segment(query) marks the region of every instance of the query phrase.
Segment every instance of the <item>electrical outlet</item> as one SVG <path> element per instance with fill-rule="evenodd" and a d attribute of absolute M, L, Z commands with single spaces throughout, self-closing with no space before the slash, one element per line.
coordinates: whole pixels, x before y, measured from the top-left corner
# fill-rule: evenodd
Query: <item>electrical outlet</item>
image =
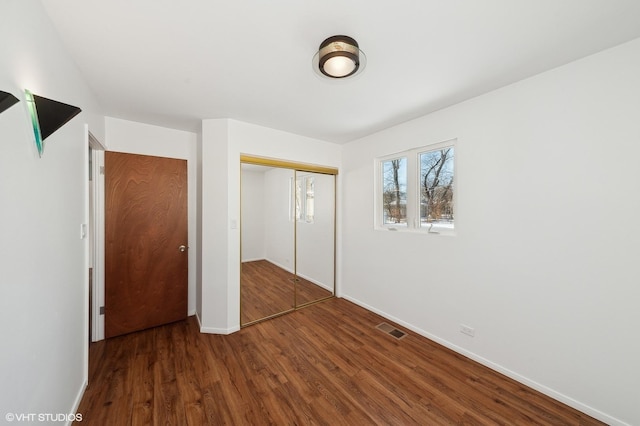
<path fill-rule="evenodd" d="M 474 337 L 475 333 L 475 329 L 466 325 L 462 324 L 460 324 L 460 332 L 467 335 L 471 337 Z"/>

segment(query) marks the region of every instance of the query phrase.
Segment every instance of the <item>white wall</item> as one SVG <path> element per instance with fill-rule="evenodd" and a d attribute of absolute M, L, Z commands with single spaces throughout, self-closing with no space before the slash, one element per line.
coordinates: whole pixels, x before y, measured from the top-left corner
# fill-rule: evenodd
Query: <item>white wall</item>
<path fill-rule="evenodd" d="M 189 315 L 194 315 L 196 310 L 196 264 L 197 258 L 196 235 L 197 229 L 196 225 L 197 169 L 197 160 L 196 149 L 197 134 L 189 132 L 108 117 L 104 120 L 106 124 L 106 146 L 109 151 L 182 159 L 187 160 L 188 188 L 188 242 L 189 250 L 188 307 Z"/>
<path fill-rule="evenodd" d="M 202 275 L 203 271 L 202 262 L 202 246 L 203 242 L 202 233 L 203 232 L 202 221 L 203 204 L 202 191 L 203 174 L 202 165 L 203 152 L 202 137 L 202 132 L 197 135 L 196 148 L 196 255 L 194 256 L 196 259 L 196 315 L 198 319 L 202 318 Z"/>
<path fill-rule="evenodd" d="M 265 200 L 266 202 L 264 179 L 265 169 L 261 171 L 242 170 L 242 205 L 241 232 L 242 242 L 241 246 L 242 252 L 242 262 L 252 261 L 265 259 L 266 255 L 265 242 L 265 218 L 269 215 L 266 209 Z"/>
<path fill-rule="evenodd" d="M 314 222 L 298 221 L 296 229 L 296 270 L 298 275 L 332 292 L 334 288 L 334 236 L 335 191 L 334 176 L 317 173 L 309 173 L 297 172 L 296 179 L 306 176 L 314 179 Z"/>
<path fill-rule="evenodd" d="M 224 334 L 239 330 L 239 319 L 234 325 L 233 317 L 234 313 L 229 301 L 235 298 L 230 295 L 229 275 L 233 273 L 233 267 L 227 259 L 237 251 L 237 268 L 239 271 L 239 248 L 229 249 L 229 234 L 240 236 L 236 229 L 231 229 L 231 220 L 228 213 L 229 190 L 227 183 L 230 174 L 228 148 L 228 120 L 224 119 L 203 120 L 201 138 L 198 142 L 198 173 L 197 202 L 202 207 L 197 210 L 199 228 L 198 237 L 197 293 L 201 296 L 198 300 L 197 313 L 202 332 Z M 239 171 L 239 163 L 233 167 Z M 232 219 L 239 220 L 237 215 Z"/>
<path fill-rule="evenodd" d="M 640 270 L 637 266 L 640 243 L 640 166 L 640 39 L 345 145 L 343 160 L 343 266 L 342 289 L 345 296 L 607 422 L 614 424 L 640 424 L 638 397 L 640 346 L 637 329 L 640 322 Z M 456 237 L 373 230 L 374 158 L 380 156 L 457 137 L 457 173 Z M 473 339 L 458 332 L 461 322 L 476 329 Z"/>
<path fill-rule="evenodd" d="M 5 0 L 0 3 L 0 41 L 0 89 L 15 94 L 22 101 L 0 115 L 0 315 L 0 412 L 3 418 L 8 413 L 73 413 L 86 385 L 88 352 L 88 241 L 80 238 L 80 225 L 88 222 L 88 149 L 84 136 L 85 122 L 99 139 L 104 136 L 104 123 L 94 99 L 37 0 Z M 83 112 L 45 140 L 45 150 L 42 159 L 38 157 L 22 91 L 29 88 L 33 93 L 81 107 Z"/>
<path fill-rule="evenodd" d="M 265 173 L 265 198 L 263 224 L 265 235 L 265 259 L 274 264 L 290 272 L 294 272 L 294 223 L 291 217 L 292 200 L 293 195 L 290 189 L 292 180 L 294 176 L 294 170 L 281 168 L 274 168 Z"/>
<path fill-rule="evenodd" d="M 198 151 L 201 163 L 202 183 L 198 195 L 202 208 L 198 219 L 202 224 L 201 240 L 202 250 L 202 261 L 199 266 L 197 286 L 202 293 L 202 307 L 198 314 L 202 331 L 216 333 L 229 333 L 239 329 L 240 320 L 239 305 L 239 287 L 240 239 L 239 230 L 231 225 L 240 221 L 240 154 L 246 154 L 333 167 L 340 167 L 341 146 L 247 123 L 225 119 L 203 120 L 202 137 Z"/>

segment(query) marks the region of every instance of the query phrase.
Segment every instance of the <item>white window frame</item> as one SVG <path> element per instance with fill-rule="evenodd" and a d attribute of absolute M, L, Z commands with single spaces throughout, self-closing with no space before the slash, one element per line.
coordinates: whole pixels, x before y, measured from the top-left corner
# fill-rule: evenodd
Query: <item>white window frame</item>
<path fill-rule="evenodd" d="M 406 232 L 412 232 L 433 235 L 455 235 L 458 226 L 457 213 L 457 198 L 458 194 L 457 187 L 457 158 L 458 154 L 457 147 L 457 139 L 451 139 L 376 158 L 374 166 L 375 173 L 374 196 L 375 207 L 374 212 L 374 226 L 375 230 Z M 420 154 L 441 149 L 449 147 L 454 147 L 453 167 L 454 173 L 453 189 L 454 223 L 453 228 L 436 225 L 429 227 L 421 227 L 420 218 L 420 195 L 421 191 L 420 172 Z M 383 163 L 393 159 L 407 158 L 406 217 L 406 224 L 383 224 L 384 213 L 383 192 Z"/>

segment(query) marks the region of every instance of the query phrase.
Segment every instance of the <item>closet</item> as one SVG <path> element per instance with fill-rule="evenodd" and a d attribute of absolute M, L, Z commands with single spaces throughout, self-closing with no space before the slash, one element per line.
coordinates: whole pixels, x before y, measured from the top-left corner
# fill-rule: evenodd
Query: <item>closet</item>
<path fill-rule="evenodd" d="M 336 179 L 337 169 L 243 155 L 241 159 L 241 234 L 240 325 L 245 326 L 289 312 L 332 297 L 335 293 L 335 233 Z"/>

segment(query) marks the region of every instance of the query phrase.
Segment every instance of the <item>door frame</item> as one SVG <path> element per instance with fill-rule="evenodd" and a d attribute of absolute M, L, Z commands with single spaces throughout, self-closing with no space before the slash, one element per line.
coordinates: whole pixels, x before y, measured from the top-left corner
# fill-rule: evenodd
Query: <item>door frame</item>
<path fill-rule="evenodd" d="M 104 171 L 104 157 L 105 147 L 90 131 L 87 124 L 85 130 L 86 144 L 90 147 L 92 167 L 90 184 L 93 197 L 89 199 L 89 214 L 94 227 L 89 226 L 91 249 L 92 280 L 91 333 L 91 342 L 104 340 L 104 314 L 99 313 L 104 304 L 105 284 L 104 280 L 105 262 L 104 244 L 105 238 L 105 220 L 104 197 L 105 190 Z"/>

